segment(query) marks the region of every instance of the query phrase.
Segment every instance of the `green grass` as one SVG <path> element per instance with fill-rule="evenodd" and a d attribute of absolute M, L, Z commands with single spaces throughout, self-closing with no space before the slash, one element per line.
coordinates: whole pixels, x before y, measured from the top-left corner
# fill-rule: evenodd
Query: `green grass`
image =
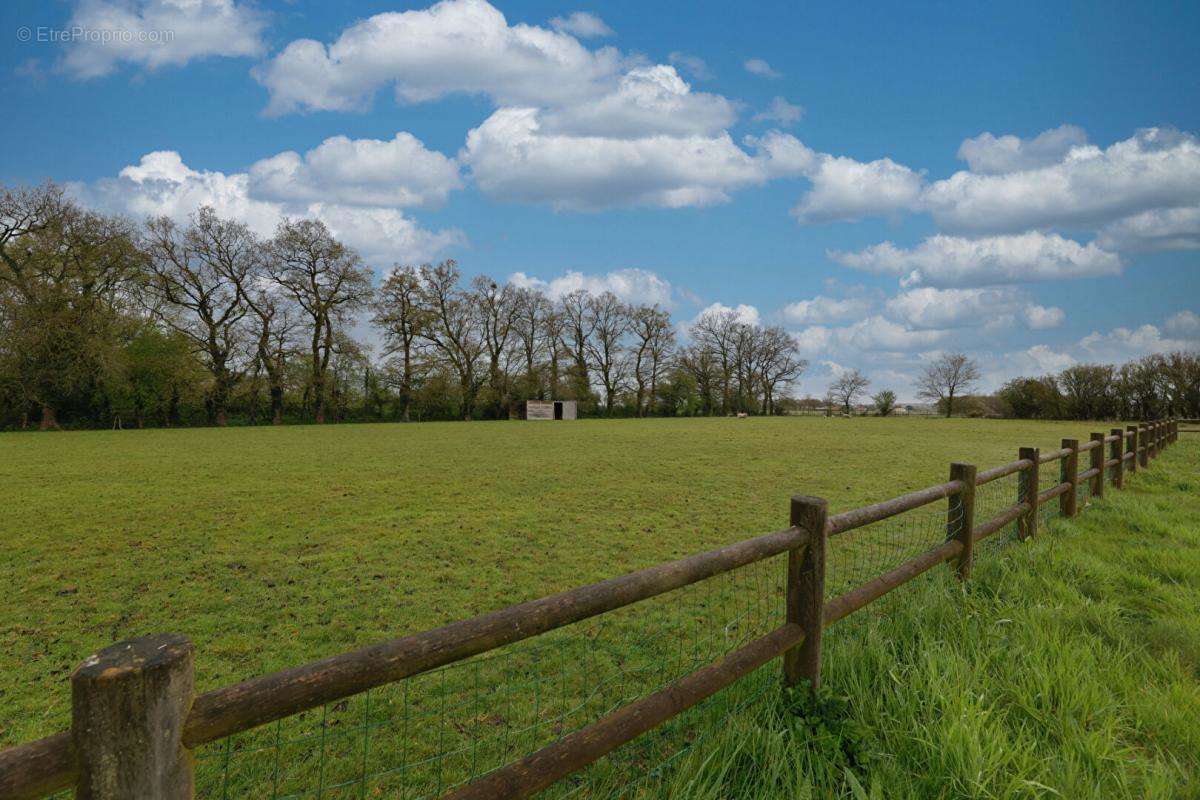
<path fill-rule="evenodd" d="M 1076 521 L 1057 521 L 1036 541 L 1011 546 L 979 562 L 973 579 L 964 589 L 942 573 L 901 589 L 885 610 L 826 633 L 824 689 L 818 703 L 799 696 L 778 700 L 776 694 L 726 719 L 719 732 L 660 783 L 675 798 L 1044 798 L 1200 798 L 1200 449 L 1194 441 L 1174 447 L 1131 481 L 1132 488 L 1092 504 Z"/>
<path fill-rule="evenodd" d="M 1056 448 L 1060 438 L 1110 426 L 996 421 L 802 418 L 584 421 L 560 425 L 488 423 L 19 434 L 0 436 L 0 586 L 10 587 L 0 608 L 0 744 L 12 744 L 63 729 L 69 717 L 69 673 L 87 653 L 124 637 L 159 631 L 183 632 L 197 643 L 197 684 L 202 690 L 762 533 L 784 526 L 790 493 L 825 495 L 835 512 L 944 480 L 952 459 L 990 466 L 1014 459 L 1018 444 Z M 801 796 L 803 792 L 901 796 L 1005 796 L 1060 791 L 1063 796 L 1195 796 L 1196 728 L 1200 563 L 1195 445 L 1175 447 L 1129 490 L 1034 544 L 983 554 L 966 601 L 944 574 L 903 591 L 881 622 L 848 621 L 828 634 L 828 699 L 802 716 L 764 699 L 734 713 L 700 748 L 670 744 L 682 760 L 713 757 L 667 773 L 648 789 L 696 797 Z M 411 699 L 379 694 L 372 705 L 331 707 L 332 715 L 355 716 L 386 745 L 364 749 L 362 762 L 383 765 L 405 738 L 424 741 L 429 752 L 503 728 L 506 740 L 490 754 L 497 762 L 662 679 L 664 631 L 688 638 L 689 651 L 669 663 L 680 668 L 728 648 L 771 623 L 781 570 L 775 560 L 723 584 L 623 615 L 579 650 L 523 650 L 502 674 L 526 678 L 519 701 L 462 688 L 491 667 L 431 676 Z M 560 695 L 562 714 L 533 709 L 530 741 L 506 741 L 527 700 Z M 322 761 L 357 761 L 357 740 L 325 746 L 326 727 L 310 716 L 294 732 L 320 731 Z M 539 676 L 569 673 L 550 654 L 599 660 L 575 683 L 548 684 Z M 465 707 L 420 711 L 444 694 L 450 679 Z M 266 773 L 248 757 L 232 784 L 247 787 Z M 620 674 L 620 685 L 588 686 L 587 674 Z M 718 641 L 701 640 L 715 620 L 730 620 Z M 898 531 L 886 531 L 866 545 L 903 544 Z M 661 755 L 640 747 L 634 762 L 640 769 Z M 298 744 L 284 759 L 303 762 L 311 753 Z M 411 721 L 429 735 L 399 733 Z M 446 726 L 456 709 L 466 721 Z"/>

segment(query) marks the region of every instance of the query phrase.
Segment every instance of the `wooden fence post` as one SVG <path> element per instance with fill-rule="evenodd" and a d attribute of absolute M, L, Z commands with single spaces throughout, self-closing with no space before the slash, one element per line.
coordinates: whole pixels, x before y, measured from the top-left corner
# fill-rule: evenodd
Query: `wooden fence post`
<path fill-rule="evenodd" d="M 792 496 L 790 514 L 791 525 L 811 533 L 805 544 L 788 551 L 787 605 L 786 618 L 788 623 L 798 624 L 805 632 L 802 644 L 784 653 L 784 680 L 786 686 L 796 686 L 807 680 L 813 693 L 820 687 L 821 643 L 824 621 L 824 589 L 828 507 L 825 499 L 808 496 Z"/>
<path fill-rule="evenodd" d="M 1062 439 L 1061 444 L 1062 449 L 1071 449 L 1070 453 L 1060 459 L 1060 483 L 1070 483 L 1070 490 L 1060 495 L 1060 515 L 1066 517 L 1074 517 L 1077 513 L 1078 456 L 1078 447 L 1079 443 L 1077 439 Z"/>
<path fill-rule="evenodd" d="M 1139 425 L 1138 436 L 1138 444 L 1139 448 L 1137 457 L 1139 468 L 1144 468 L 1148 467 L 1149 461 L 1149 427 L 1145 424 Z"/>
<path fill-rule="evenodd" d="M 1019 460 L 1031 460 L 1032 466 L 1018 473 L 1018 502 L 1027 502 L 1030 506 L 1030 510 L 1018 518 L 1018 538 L 1024 540 L 1036 536 L 1038 524 L 1038 498 L 1039 490 L 1040 452 L 1039 448 L 1021 447 L 1019 451 Z"/>
<path fill-rule="evenodd" d="M 1120 427 L 1111 429 L 1110 434 L 1117 437 L 1111 444 L 1109 452 L 1109 458 L 1116 460 L 1113 476 L 1113 486 L 1118 489 L 1123 489 L 1124 458 L 1123 460 L 1125 433 Z"/>
<path fill-rule="evenodd" d="M 1157 422 L 1152 421 L 1147 425 L 1146 448 L 1148 461 L 1154 459 L 1157 455 Z"/>
<path fill-rule="evenodd" d="M 194 647 L 186 637 L 175 634 L 161 634 L 127 640 L 103 649 L 83 662 L 71 676 L 72 700 L 72 738 L 78 762 L 77 800 L 192 800 L 194 789 L 192 755 L 182 744 L 182 730 L 193 700 Z"/>
<path fill-rule="evenodd" d="M 950 465 L 950 481 L 958 480 L 964 484 L 963 491 L 948 496 L 947 521 L 947 539 L 957 539 L 964 545 L 956 563 L 956 572 L 959 580 L 967 580 L 970 576 L 973 561 L 974 519 L 977 467 L 972 464 L 955 462 Z"/>
<path fill-rule="evenodd" d="M 1092 480 L 1092 495 L 1103 499 L 1105 486 L 1105 476 L 1106 470 L 1105 466 L 1106 456 L 1105 434 L 1101 432 L 1093 432 L 1090 436 L 1091 441 L 1098 443 L 1090 450 L 1090 468 L 1098 468 L 1098 473 Z"/>
<path fill-rule="evenodd" d="M 1134 454 L 1130 460 L 1129 471 L 1131 474 L 1137 472 L 1139 465 L 1139 459 L 1138 426 L 1132 425 L 1127 427 L 1129 440 L 1127 444 L 1127 452 Z"/>

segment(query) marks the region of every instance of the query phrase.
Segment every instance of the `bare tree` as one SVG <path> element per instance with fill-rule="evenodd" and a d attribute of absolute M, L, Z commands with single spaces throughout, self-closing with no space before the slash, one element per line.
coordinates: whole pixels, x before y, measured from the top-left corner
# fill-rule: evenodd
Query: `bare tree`
<path fill-rule="evenodd" d="M 952 415 L 954 399 L 970 391 L 980 377 L 979 368 L 975 361 L 961 353 L 948 353 L 940 356 L 926 367 L 917 382 L 918 396 L 944 405 L 947 419 Z"/>
<path fill-rule="evenodd" d="M 636 386 L 635 407 L 637 416 L 644 416 L 653 410 L 659 381 L 666 367 L 666 357 L 673 345 L 675 337 L 668 312 L 655 306 L 639 306 L 631 310 L 629 327 L 634 339 L 633 352 L 633 373 Z"/>
<path fill-rule="evenodd" d="M 842 405 L 844 414 L 851 414 L 851 407 L 855 399 L 865 391 L 870 382 L 859 370 L 855 369 L 841 375 L 829 388 L 829 396 Z"/>
<path fill-rule="evenodd" d="M 625 349 L 622 341 L 629 328 L 629 315 L 627 307 L 611 292 L 606 291 L 599 295 L 589 297 L 586 306 L 586 317 L 592 333 L 587 341 L 587 350 L 591 365 L 599 375 L 604 392 L 605 411 L 608 415 L 612 413 L 615 397 L 623 386 L 626 373 Z"/>
<path fill-rule="evenodd" d="M 488 362 L 488 383 L 491 389 L 494 418 L 502 418 L 508 416 L 510 401 L 508 359 L 518 312 L 516 287 L 510 284 L 501 285 L 485 275 L 479 275 L 472 280 L 473 300 L 480 321 L 482 337 Z"/>
<path fill-rule="evenodd" d="M 798 379 L 808 367 L 808 361 L 797 358 L 798 344 L 795 339 L 780 326 L 771 326 L 761 332 L 761 354 L 759 377 L 762 389 L 762 414 L 774 414 L 776 410 L 776 400 L 778 391 Z"/>
<path fill-rule="evenodd" d="M 589 295 L 585 290 L 580 289 L 563 296 L 559 304 L 558 313 L 561 323 L 561 341 L 570 359 L 569 376 L 576 400 L 584 401 L 591 395 L 590 384 L 588 343 L 592 333 L 592 316 L 588 313 Z"/>
<path fill-rule="evenodd" d="M 272 277 L 295 301 L 307 315 L 310 323 L 311 387 L 316 422 L 324 423 L 326 415 L 326 376 L 335 345 L 335 328 L 368 303 L 372 296 L 370 272 L 361 266 L 361 260 L 357 253 L 337 240 L 322 221 L 309 219 L 293 221 L 285 219 L 279 226 L 271 243 L 268 264 Z"/>
<path fill-rule="evenodd" d="M 690 377 L 694 383 L 700 404 L 700 413 L 707 415 L 712 414 L 717 408 L 717 394 L 721 377 L 719 364 L 713 352 L 697 342 L 679 352 L 679 365 Z"/>
<path fill-rule="evenodd" d="M 549 390 L 552 396 L 556 390 L 557 376 L 557 364 L 555 356 L 559 326 L 551 303 L 540 291 L 528 288 L 517 288 L 516 293 L 516 314 L 514 326 L 524 364 L 523 393 L 526 398 L 546 399 L 546 381 L 542 373 L 543 359 L 551 368 L 552 373 Z"/>
<path fill-rule="evenodd" d="M 736 311 L 726 311 L 710 311 L 701 315 L 691 327 L 690 334 L 693 340 L 702 348 L 709 352 L 719 368 L 719 380 L 721 396 L 721 414 L 728 414 L 733 408 L 733 380 L 738 339 L 743 333 Z"/>
<path fill-rule="evenodd" d="M 421 307 L 420 275 L 414 267 L 397 265 L 378 289 L 373 322 L 383 330 L 385 345 L 384 356 L 398 355 L 400 360 L 397 385 L 403 421 L 410 422 L 414 390 L 414 383 L 419 336 L 430 320 L 430 314 Z"/>
<path fill-rule="evenodd" d="M 247 227 L 234 221 L 220 219 L 212 208 L 205 206 L 193 216 L 191 225 L 184 230 L 166 216 L 147 221 L 145 249 L 148 257 L 149 277 L 147 288 L 152 310 L 159 319 L 189 339 L 212 376 L 212 383 L 206 399 L 208 424 L 226 425 L 229 394 L 244 374 L 248 352 L 248 328 L 242 323 L 249 311 L 240 288 L 246 284 L 258 258 L 257 243 Z"/>
<path fill-rule="evenodd" d="M 429 316 L 429 323 L 420 330 L 419 335 L 433 345 L 457 376 L 462 399 L 462 416 L 469 421 L 474 414 L 476 398 L 482 385 L 479 363 L 486 349 L 473 296 L 459 288 L 460 274 L 455 261 L 447 260 L 435 266 L 421 266 L 420 303 Z"/>

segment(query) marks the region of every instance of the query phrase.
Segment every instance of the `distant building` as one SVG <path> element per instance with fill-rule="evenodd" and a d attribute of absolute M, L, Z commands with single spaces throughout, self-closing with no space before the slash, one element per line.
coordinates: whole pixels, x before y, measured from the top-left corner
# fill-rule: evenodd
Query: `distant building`
<path fill-rule="evenodd" d="M 528 420 L 577 420 L 577 401 L 573 400 L 539 401 L 535 400 L 526 401 L 524 418 Z"/>

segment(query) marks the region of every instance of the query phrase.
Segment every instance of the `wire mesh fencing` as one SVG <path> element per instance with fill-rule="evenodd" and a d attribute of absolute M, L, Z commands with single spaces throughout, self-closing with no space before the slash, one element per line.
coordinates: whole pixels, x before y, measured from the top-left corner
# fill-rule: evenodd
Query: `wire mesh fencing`
<path fill-rule="evenodd" d="M 199 748 L 196 754 L 197 798 L 261 797 L 282 800 L 386 797 L 413 800 L 434 798 L 481 775 L 527 755 L 776 629 L 784 622 L 786 559 L 776 556 L 545 635 L 356 695 Z M 656 734 L 634 748 L 640 765 L 665 762 L 675 755 L 669 734 Z M 602 769 L 588 780 L 608 781 Z"/>

